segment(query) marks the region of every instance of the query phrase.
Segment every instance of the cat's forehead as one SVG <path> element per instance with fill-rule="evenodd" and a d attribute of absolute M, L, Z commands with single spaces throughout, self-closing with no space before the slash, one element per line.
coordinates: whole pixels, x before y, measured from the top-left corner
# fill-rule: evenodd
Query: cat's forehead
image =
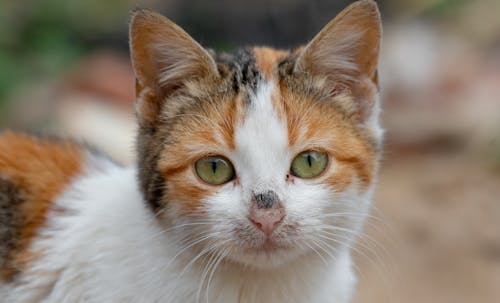
<path fill-rule="evenodd" d="M 227 53 L 221 52 L 214 55 L 216 61 L 222 74 L 229 80 L 228 82 L 233 90 L 238 93 L 242 90 L 255 94 L 261 83 L 265 81 L 276 81 L 279 76 L 279 68 L 282 63 L 294 57 L 293 53 L 288 52 L 266 47 L 254 47 L 252 48 L 244 48 L 238 49 L 231 53 Z M 252 101 L 249 96 L 247 102 Z"/>
<path fill-rule="evenodd" d="M 287 76 L 286 70 L 296 60 L 294 53 L 264 47 L 242 48 L 232 53 L 211 54 L 216 60 L 220 72 L 219 79 L 188 83 L 187 88 L 188 95 L 170 99 L 164 112 L 165 120 L 174 123 L 176 127 L 170 128 L 167 137 L 174 137 L 174 141 L 190 149 L 180 154 L 194 154 L 193 159 L 201 153 L 209 154 L 224 151 L 237 151 L 250 153 L 257 146 L 261 149 L 281 153 L 286 150 L 313 148 L 330 140 L 338 129 L 347 128 L 347 134 L 355 130 L 345 117 L 345 111 L 334 103 L 350 103 L 352 95 L 325 96 L 321 79 L 316 81 L 305 76 Z"/>
<path fill-rule="evenodd" d="M 239 162 L 238 165 L 244 166 L 244 172 L 254 181 L 258 181 L 267 183 L 272 181 L 273 177 L 272 172 L 279 173 L 287 169 L 288 164 L 291 153 L 286 119 L 280 111 L 279 100 L 276 83 L 271 80 L 262 80 L 257 86 L 255 94 L 251 94 L 247 107 L 244 118 L 236 125 L 234 135 L 235 148 L 232 153 L 233 158 Z"/>
<path fill-rule="evenodd" d="M 262 47 L 241 49 L 231 54 L 214 54 L 220 73 L 217 77 L 187 83 L 184 91 L 176 97 L 171 97 L 166 104 L 163 113 L 164 127 L 160 127 L 160 137 L 168 139 L 169 144 L 158 147 L 166 147 L 161 158 L 169 160 L 162 162 L 178 170 L 178 163 L 192 163 L 201 157 L 208 155 L 222 155 L 229 158 L 244 157 L 243 163 L 265 163 L 262 159 L 278 158 L 285 155 L 289 156 L 308 149 L 330 149 L 336 152 L 344 152 L 342 146 L 367 145 L 366 136 L 361 133 L 347 116 L 342 104 L 351 104 L 353 96 L 348 93 L 328 96 L 325 82 L 306 75 L 288 75 L 287 71 L 296 59 L 293 53 Z"/>

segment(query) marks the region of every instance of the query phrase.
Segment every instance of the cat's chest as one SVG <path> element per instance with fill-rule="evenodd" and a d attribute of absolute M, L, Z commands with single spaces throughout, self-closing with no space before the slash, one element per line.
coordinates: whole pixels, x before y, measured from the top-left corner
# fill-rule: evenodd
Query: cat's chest
<path fill-rule="evenodd" d="M 308 267 L 301 264 L 292 264 L 288 267 L 262 271 L 253 271 L 247 268 L 223 265 L 209 278 L 211 283 L 195 272 L 191 278 L 185 281 L 190 284 L 183 302 L 254 303 L 258 302 L 317 303 L 345 303 L 351 300 L 354 287 L 355 279 L 351 269 L 351 260 L 349 255 L 339 254 L 337 261 L 331 264 L 317 263 L 312 259 Z M 182 289 L 181 284 L 177 289 Z"/>

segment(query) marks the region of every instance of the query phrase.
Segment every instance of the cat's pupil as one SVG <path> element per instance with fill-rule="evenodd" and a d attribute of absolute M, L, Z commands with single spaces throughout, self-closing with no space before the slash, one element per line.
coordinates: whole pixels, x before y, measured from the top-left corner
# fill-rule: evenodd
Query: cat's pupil
<path fill-rule="evenodd" d="M 307 161 L 309 166 L 311 167 L 312 165 L 312 158 L 310 154 L 308 154 L 307 157 Z"/>
<path fill-rule="evenodd" d="M 217 167 L 217 163 L 216 161 L 212 161 L 211 163 L 211 167 L 214 174 L 216 173 Z"/>

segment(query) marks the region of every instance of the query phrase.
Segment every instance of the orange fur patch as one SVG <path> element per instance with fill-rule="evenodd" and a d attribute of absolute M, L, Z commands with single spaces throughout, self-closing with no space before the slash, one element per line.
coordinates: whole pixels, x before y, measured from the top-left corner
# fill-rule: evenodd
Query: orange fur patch
<path fill-rule="evenodd" d="M 264 76 L 265 79 L 268 80 L 275 74 L 278 63 L 283 59 L 289 54 L 288 52 L 274 49 L 266 47 L 254 47 L 253 50 L 256 61 L 257 66 Z"/>
<path fill-rule="evenodd" d="M 83 157 L 81 150 L 77 144 L 64 141 L 58 142 L 33 138 L 25 135 L 4 132 L 0 137 L 0 174 L 13 182 L 19 188 L 27 193 L 26 202 L 22 203 L 19 210 L 23 219 L 21 229 L 18 233 L 20 237 L 16 250 L 12 252 L 10 260 L 10 268 L 18 268 L 33 258 L 34 252 L 29 250 L 29 246 L 46 219 L 47 213 L 56 197 L 63 192 L 74 176 L 81 170 Z M 3 269 L 5 273 L 3 277 L 8 279 L 7 270 Z"/>
<path fill-rule="evenodd" d="M 370 185 L 373 180 L 376 153 L 366 136 L 357 129 L 355 125 L 333 106 L 328 102 L 336 102 L 335 100 L 316 102 L 296 95 L 283 87 L 280 89 L 282 106 L 277 108 L 286 118 L 288 129 L 289 146 L 299 152 L 310 149 L 319 149 L 327 151 L 337 164 L 333 166 L 331 175 L 326 173 L 324 182 L 332 186 L 338 191 L 344 190 L 356 179 L 364 189 Z M 337 96 L 333 98 L 350 98 L 347 96 Z"/>
<path fill-rule="evenodd" d="M 198 215 L 203 212 L 201 200 L 205 197 L 215 194 L 217 189 L 215 186 L 203 185 L 202 181 L 196 180 L 198 178 L 194 174 L 194 170 L 189 167 L 185 167 L 185 169 L 174 175 L 171 175 L 167 181 L 166 194 L 172 202 L 178 203 L 183 206 L 179 214 L 184 215 Z"/>
<path fill-rule="evenodd" d="M 202 198 L 211 195 L 216 191 L 217 187 L 205 184 L 195 175 L 194 164 L 200 158 L 211 155 L 222 155 L 228 157 L 229 152 L 235 148 L 234 135 L 235 128 L 244 117 L 244 101 L 240 95 L 226 97 L 234 100 L 224 100 L 215 104 L 207 104 L 200 114 L 194 113 L 180 117 L 172 132 L 172 139 L 174 143 L 169 148 L 162 152 L 158 167 L 166 181 L 166 195 L 171 200 L 181 204 L 186 211 L 200 211 Z"/>

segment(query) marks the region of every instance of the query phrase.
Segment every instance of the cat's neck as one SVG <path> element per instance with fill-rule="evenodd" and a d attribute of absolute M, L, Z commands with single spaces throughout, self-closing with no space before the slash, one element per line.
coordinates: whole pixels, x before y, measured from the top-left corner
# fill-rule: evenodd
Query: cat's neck
<path fill-rule="evenodd" d="M 351 296 L 351 291 L 355 282 L 351 270 L 351 263 L 350 256 L 346 253 L 341 253 L 334 259 L 323 259 L 313 255 L 306 255 L 277 268 L 263 269 L 252 269 L 241 265 L 228 262 L 220 266 L 209 290 L 209 302 L 340 302 L 347 302 Z M 207 291 L 206 286 L 202 289 L 204 295 Z M 330 298 L 338 298 L 333 301 Z"/>

